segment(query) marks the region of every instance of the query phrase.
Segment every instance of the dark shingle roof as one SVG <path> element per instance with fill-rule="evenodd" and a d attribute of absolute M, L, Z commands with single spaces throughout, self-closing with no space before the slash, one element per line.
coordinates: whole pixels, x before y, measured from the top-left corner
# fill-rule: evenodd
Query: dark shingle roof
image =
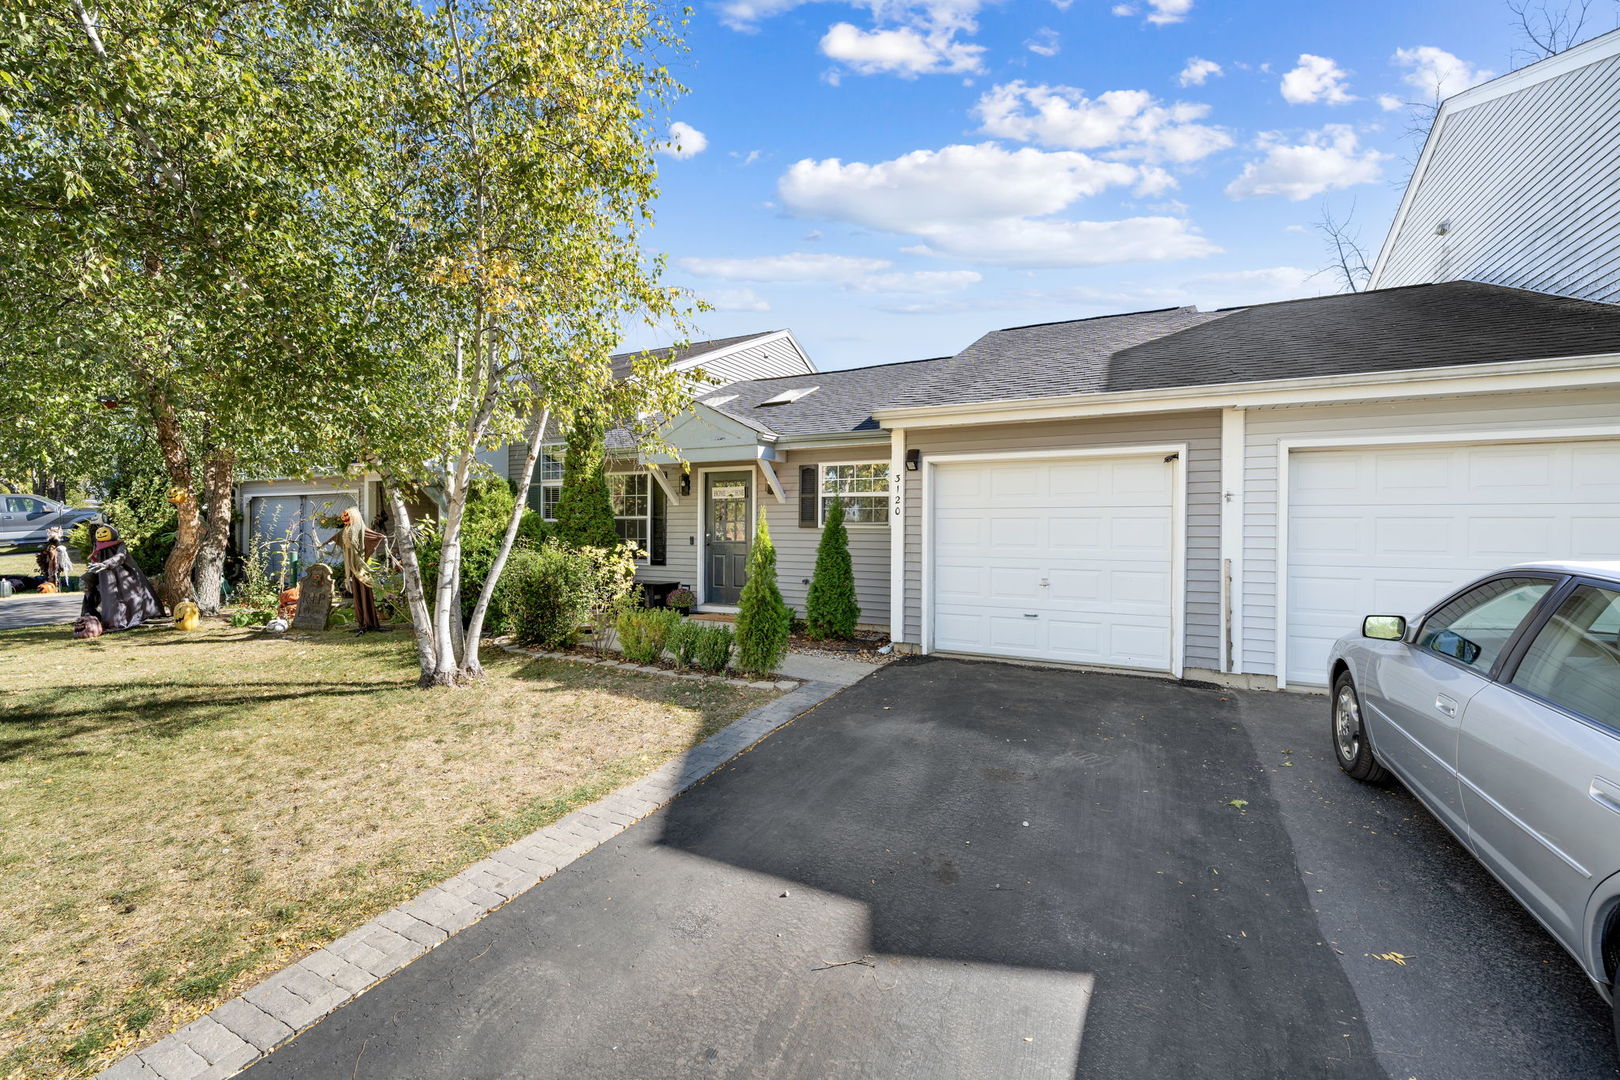
<path fill-rule="evenodd" d="M 699 400 L 752 427 L 785 436 L 879 430 L 870 413 L 882 403 L 916 400 L 934 381 L 949 357 L 738 382 L 714 391 Z M 791 389 L 816 386 L 815 392 L 787 405 L 767 406 L 760 403 Z"/>
<path fill-rule="evenodd" d="M 646 354 L 668 365 L 677 365 L 686 360 L 757 338 L 765 337 L 781 331 L 764 331 L 692 343 L 682 347 L 665 347 L 621 352 L 610 356 L 614 378 L 623 378 L 630 373 L 632 359 L 639 355 Z"/>
<path fill-rule="evenodd" d="M 1332 375 L 1346 375 L 1620 352 L 1620 306 L 1466 281 L 1458 281 L 1271 303 L 1220 313 L 1223 317 L 1118 351 L 1110 359 L 1098 390 L 1126 391 Z"/>

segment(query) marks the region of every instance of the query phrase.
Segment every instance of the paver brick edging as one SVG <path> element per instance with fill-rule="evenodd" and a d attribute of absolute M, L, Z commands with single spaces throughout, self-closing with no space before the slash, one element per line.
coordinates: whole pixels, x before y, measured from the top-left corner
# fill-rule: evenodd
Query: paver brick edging
<path fill-rule="evenodd" d="M 844 689 L 838 684 L 810 681 L 747 714 L 682 755 L 598 801 L 574 811 L 379 916 L 268 978 L 177 1031 L 100 1072 L 95 1080 L 225 1080 L 465 928 L 658 809 L 779 728 Z"/>

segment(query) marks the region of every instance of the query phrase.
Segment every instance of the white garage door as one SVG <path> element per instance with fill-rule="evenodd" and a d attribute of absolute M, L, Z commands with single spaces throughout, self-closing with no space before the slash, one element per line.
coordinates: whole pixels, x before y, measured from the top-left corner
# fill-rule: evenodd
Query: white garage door
<path fill-rule="evenodd" d="M 1172 669 L 1174 632 L 1175 466 L 1160 453 L 1146 456 L 936 464 L 931 478 L 932 646 L 935 650 L 1164 671 Z"/>
<path fill-rule="evenodd" d="M 1540 559 L 1610 559 L 1620 556 L 1620 443 L 1574 441 L 1385 449 L 1295 450 L 1289 460 L 1286 676 L 1290 684 L 1324 685 L 1329 646 L 1369 613 L 1416 614 L 1472 578 L 1511 563 Z"/>

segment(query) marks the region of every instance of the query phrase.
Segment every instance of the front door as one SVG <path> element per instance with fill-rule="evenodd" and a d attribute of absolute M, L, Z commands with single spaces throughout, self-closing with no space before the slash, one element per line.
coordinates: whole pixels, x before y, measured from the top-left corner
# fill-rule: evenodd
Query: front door
<path fill-rule="evenodd" d="M 748 472 L 707 473 L 705 481 L 705 549 L 706 567 L 705 602 L 728 605 L 738 605 L 746 578 L 747 559 L 751 538 L 752 504 L 752 474 Z"/>

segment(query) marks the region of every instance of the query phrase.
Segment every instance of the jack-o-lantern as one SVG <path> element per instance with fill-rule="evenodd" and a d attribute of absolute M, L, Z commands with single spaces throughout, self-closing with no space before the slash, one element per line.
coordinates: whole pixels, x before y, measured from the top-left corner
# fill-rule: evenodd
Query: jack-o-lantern
<path fill-rule="evenodd" d="M 180 630 L 191 631 L 198 629 L 200 622 L 200 610 L 194 602 L 186 600 L 176 604 L 173 610 L 175 627 Z"/>
<path fill-rule="evenodd" d="M 169 488 L 167 495 L 167 501 L 173 505 L 178 507 L 187 501 L 190 497 L 189 492 L 179 486 Z"/>
<path fill-rule="evenodd" d="M 300 596 L 299 587 L 296 585 L 281 592 L 278 598 L 278 616 L 290 620 L 296 613 Z"/>
<path fill-rule="evenodd" d="M 43 594 L 51 594 L 59 592 L 56 584 L 47 580 L 39 585 L 37 591 Z"/>

